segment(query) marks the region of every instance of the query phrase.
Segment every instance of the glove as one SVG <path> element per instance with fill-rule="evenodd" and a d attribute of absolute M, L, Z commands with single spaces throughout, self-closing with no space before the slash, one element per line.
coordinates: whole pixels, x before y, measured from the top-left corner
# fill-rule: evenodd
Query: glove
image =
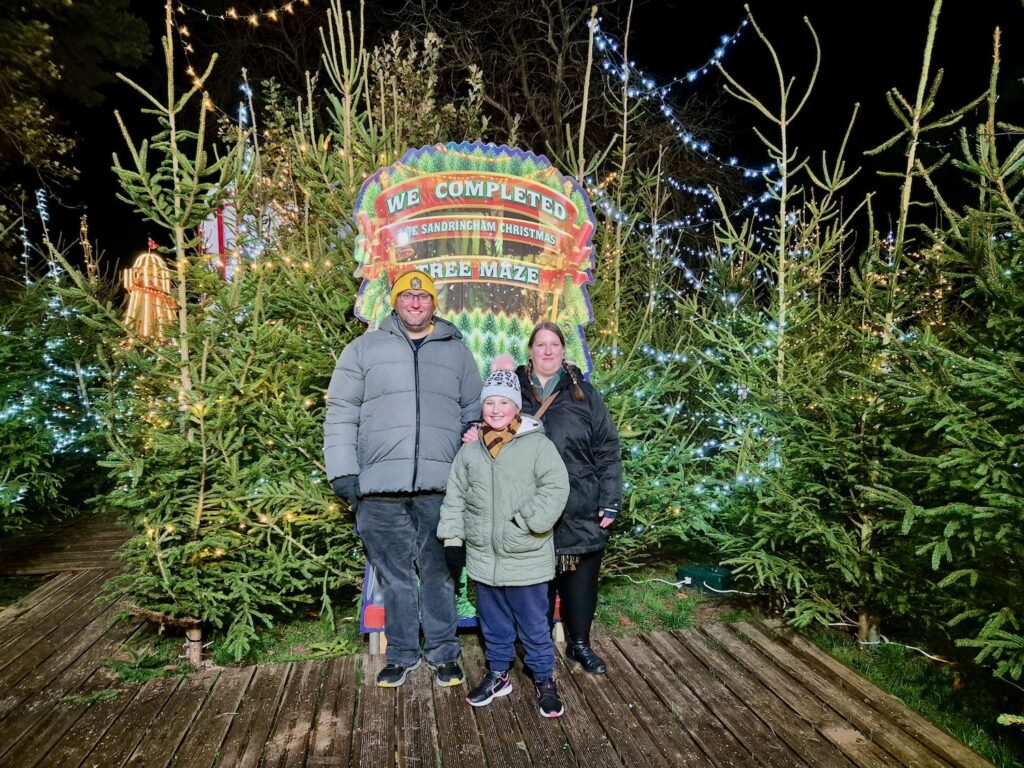
<path fill-rule="evenodd" d="M 445 562 L 454 582 L 458 584 L 461 578 L 462 572 L 465 568 L 466 558 L 465 550 L 464 546 L 444 546 L 444 552 Z"/>
<path fill-rule="evenodd" d="M 336 495 L 348 502 L 354 512 L 356 508 L 360 497 L 360 490 L 359 486 L 358 475 L 347 475 L 334 478 L 331 482 L 332 487 Z"/>

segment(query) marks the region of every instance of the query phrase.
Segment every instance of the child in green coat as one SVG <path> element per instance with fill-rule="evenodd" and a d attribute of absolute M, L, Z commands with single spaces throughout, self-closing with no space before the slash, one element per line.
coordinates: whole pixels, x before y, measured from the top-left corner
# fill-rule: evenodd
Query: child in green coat
<path fill-rule="evenodd" d="M 552 530 L 565 505 L 569 491 L 568 473 L 554 445 L 544 436 L 542 424 L 531 416 L 521 416 L 521 388 L 510 361 L 498 358 L 482 390 L 483 418 L 477 441 L 465 444 L 454 460 L 437 530 L 454 576 L 461 571 L 463 555 L 468 576 L 476 582 L 477 608 L 489 670 L 479 685 L 471 691 L 466 701 L 473 706 L 483 706 L 513 690 L 509 671 L 515 658 L 514 644 L 517 634 L 525 650 L 525 662 L 533 673 L 540 713 L 546 717 L 558 717 L 565 711 L 553 678 L 555 654 L 548 623 L 548 584 L 556 573 Z"/>

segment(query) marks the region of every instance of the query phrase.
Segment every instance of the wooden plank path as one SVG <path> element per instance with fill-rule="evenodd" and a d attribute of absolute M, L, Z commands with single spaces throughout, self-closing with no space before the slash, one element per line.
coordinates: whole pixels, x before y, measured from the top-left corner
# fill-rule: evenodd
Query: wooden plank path
<path fill-rule="evenodd" d="M 378 689 L 373 683 L 382 659 L 362 656 L 251 667 L 205 669 L 192 675 L 125 686 L 104 667 L 138 625 L 109 626 L 115 608 L 94 602 L 112 567 L 111 559 L 85 566 L 87 546 L 80 546 L 74 571 L 60 572 L 15 606 L 0 613 L 0 767 L 235 766 L 399 766 L 411 768 L 573 766 L 632 766 L 881 768 L 885 767 L 980 768 L 991 764 L 800 637 L 767 624 L 707 625 L 699 629 L 600 639 L 595 645 L 610 665 L 607 676 L 592 678 L 560 656 L 555 673 L 568 710 L 559 720 L 544 720 L 537 712 L 532 687 L 519 668 L 513 674 L 514 693 L 478 710 L 465 704 L 466 688 L 438 689 L 425 666 L 415 670 L 401 689 Z M 12 558 L 17 567 L 45 568 L 46 552 L 57 563 L 69 563 L 68 550 L 36 543 L 33 555 Z M 484 672 L 483 654 L 475 636 L 463 637 L 464 665 L 473 681 Z M 120 692 L 113 699 L 102 695 L 109 688 Z"/>
<path fill-rule="evenodd" d="M 114 554 L 129 538 L 130 530 L 110 515 L 90 515 L 78 520 L 54 532 L 47 534 L 38 533 L 24 537 L 16 537 L 6 540 L 0 539 L 0 575 L 25 575 L 46 574 L 87 569 L 111 569 Z"/>

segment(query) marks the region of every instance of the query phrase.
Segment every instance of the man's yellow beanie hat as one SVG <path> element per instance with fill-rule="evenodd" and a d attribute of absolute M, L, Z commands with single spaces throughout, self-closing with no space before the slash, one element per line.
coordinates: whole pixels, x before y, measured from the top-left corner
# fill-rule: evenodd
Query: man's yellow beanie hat
<path fill-rule="evenodd" d="M 390 294 L 391 306 L 396 307 L 399 294 L 407 290 L 421 290 L 430 294 L 436 308 L 437 302 L 437 294 L 433 279 L 424 272 L 417 270 L 411 270 L 400 275 L 393 283 Z"/>

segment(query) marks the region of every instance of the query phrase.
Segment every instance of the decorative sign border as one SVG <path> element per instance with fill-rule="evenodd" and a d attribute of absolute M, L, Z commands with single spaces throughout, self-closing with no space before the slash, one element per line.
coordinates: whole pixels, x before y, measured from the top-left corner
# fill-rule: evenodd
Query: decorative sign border
<path fill-rule="evenodd" d="M 374 328 L 392 312 L 389 286 L 400 273 L 416 268 L 431 274 L 438 289 L 438 314 L 458 326 L 484 372 L 495 355 L 506 353 L 525 363 L 525 342 L 535 323 L 551 319 L 560 325 L 567 338 L 567 356 L 588 375 L 593 366 L 583 330 L 594 318 L 586 286 L 592 282 L 594 215 L 585 191 L 574 178 L 562 175 L 546 158 L 520 149 L 477 142 L 464 142 L 410 149 L 397 163 L 379 170 L 365 181 L 356 202 L 356 274 L 364 279 L 356 300 L 356 315 Z"/>

